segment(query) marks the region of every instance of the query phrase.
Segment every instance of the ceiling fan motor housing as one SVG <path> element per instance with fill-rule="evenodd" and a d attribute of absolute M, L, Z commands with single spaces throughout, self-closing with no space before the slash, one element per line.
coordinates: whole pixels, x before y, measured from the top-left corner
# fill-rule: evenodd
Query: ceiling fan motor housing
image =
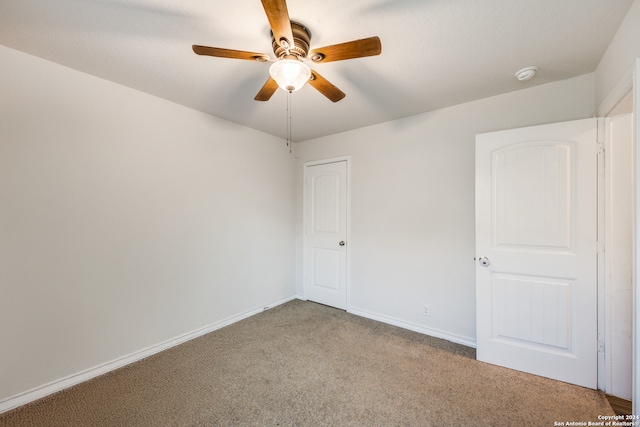
<path fill-rule="evenodd" d="M 311 49 L 311 32 L 304 24 L 290 20 L 287 9 L 286 0 L 261 0 L 271 28 L 272 49 L 276 57 L 275 62 L 267 54 L 239 50 L 197 45 L 192 45 L 193 51 L 199 55 L 264 62 L 274 62 L 269 68 L 270 76 L 254 99 L 258 101 L 268 101 L 279 87 L 290 92 L 300 89 L 307 83 L 331 101 L 336 102 L 344 98 L 346 94 L 315 71 L 311 70 L 307 64 L 309 60 L 314 63 L 340 61 L 377 55 L 381 54 L 381 45 L 379 37 L 372 37 Z"/>
<path fill-rule="evenodd" d="M 287 55 L 293 55 L 297 57 L 306 58 L 310 48 L 310 43 L 311 35 L 309 30 L 301 24 L 291 20 L 291 27 L 294 39 L 294 46 L 290 47 L 287 49 L 281 46 L 275 39 L 272 31 L 271 33 L 273 50 L 277 58 L 281 58 Z"/>

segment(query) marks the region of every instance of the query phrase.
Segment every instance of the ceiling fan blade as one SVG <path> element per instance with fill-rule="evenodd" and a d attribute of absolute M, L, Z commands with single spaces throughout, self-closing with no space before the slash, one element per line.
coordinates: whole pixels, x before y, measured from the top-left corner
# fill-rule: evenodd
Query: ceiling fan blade
<path fill-rule="evenodd" d="M 287 7 L 286 0 L 262 0 L 263 7 L 266 13 L 272 32 L 277 43 L 284 48 L 287 49 L 294 46 L 294 39 Z M 287 45 L 282 45 L 286 42 Z"/>
<path fill-rule="evenodd" d="M 315 71 L 312 70 L 311 74 L 312 74 L 309 84 L 333 102 L 338 102 L 346 96 L 343 92 Z"/>
<path fill-rule="evenodd" d="M 274 79 L 270 77 L 264 85 L 260 90 L 254 99 L 254 100 L 259 101 L 268 101 L 276 91 L 278 89 L 278 85 Z"/>
<path fill-rule="evenodd" d="M 238 59 L 249 60 L 256 60 L 262 62 L 267 62 L 270 58 L 267 54 L 257 53 L 250 52 L 205 46 L 193 45 L 192 47 L 194 52 L 199 55 L 204 55 L 217 57 Z"/>
<path fill-rule="evenodd" d="M 379 37 L 371 37 L 367 38 L 328 46 L 312 50 L 307 56 L 315 62 L 328 62 L 344 60 L 363 57 L 379 55 L 382 49 Z"/>

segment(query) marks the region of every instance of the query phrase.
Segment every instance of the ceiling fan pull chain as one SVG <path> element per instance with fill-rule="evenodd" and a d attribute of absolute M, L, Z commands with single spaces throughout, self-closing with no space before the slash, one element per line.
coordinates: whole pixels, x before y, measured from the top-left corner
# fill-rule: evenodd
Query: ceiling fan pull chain
<path fill-rule="evenodd" d="M 288 91 L 287 96 L 287 145 L 289 148 L 290 154 L 292 153 L 291 138 L 291 93 L 292 92 Z"/>

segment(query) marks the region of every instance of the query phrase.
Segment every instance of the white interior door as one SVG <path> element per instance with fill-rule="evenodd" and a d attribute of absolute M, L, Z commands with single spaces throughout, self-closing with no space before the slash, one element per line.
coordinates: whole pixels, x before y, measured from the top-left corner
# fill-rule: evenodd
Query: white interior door
<path fill-rule="evenodd" d="M 476 135 L 476 237 L 477 359 L 483 361 L 595 389 L 597 385 L 597 144 L 596 118 Z"/>
<path fill-rule="evenodd" d="M 347 168 L 347 160 L 328 163 L 305 166 L 304 193 L 304 291 L 306 299 L 345 310 L 347 306 Z"/>

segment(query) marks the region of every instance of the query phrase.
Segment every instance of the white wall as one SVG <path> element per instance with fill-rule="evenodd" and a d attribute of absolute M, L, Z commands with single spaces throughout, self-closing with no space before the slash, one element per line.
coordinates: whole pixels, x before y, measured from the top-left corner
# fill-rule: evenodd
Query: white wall
<path fill-rule="evenodd" d="M 0 60 L 3 76 L 0 80 L 0 326 L 0 402 L 20 393 L 198 329 L 294 296 L 294 162 L 283 140 L 0 46 Z"/>
<path fill-rule="evenodd" d="M 590 117 L 594 112 L 593 73 L 572 79 L 531 88 L 344 133 L 296 144 L 294 153 L 297 159 L 297 207 L 302 205 L 302 166 L 304 162 L 348 155 L 352 158 L 351 173 L 350 306 L 350 310 L 416 330 L 471 345 L 475 344 L 474 211 L 474 146 L 477 133 Z M 301 260 L 298 256 L 297 279 L 298 293 L 302 295 Z M 302 214 L 299 209 L 297 245 L 301 246 Z M 421 314 L 424 303 L 431 305 L 431 318 Z"/>

